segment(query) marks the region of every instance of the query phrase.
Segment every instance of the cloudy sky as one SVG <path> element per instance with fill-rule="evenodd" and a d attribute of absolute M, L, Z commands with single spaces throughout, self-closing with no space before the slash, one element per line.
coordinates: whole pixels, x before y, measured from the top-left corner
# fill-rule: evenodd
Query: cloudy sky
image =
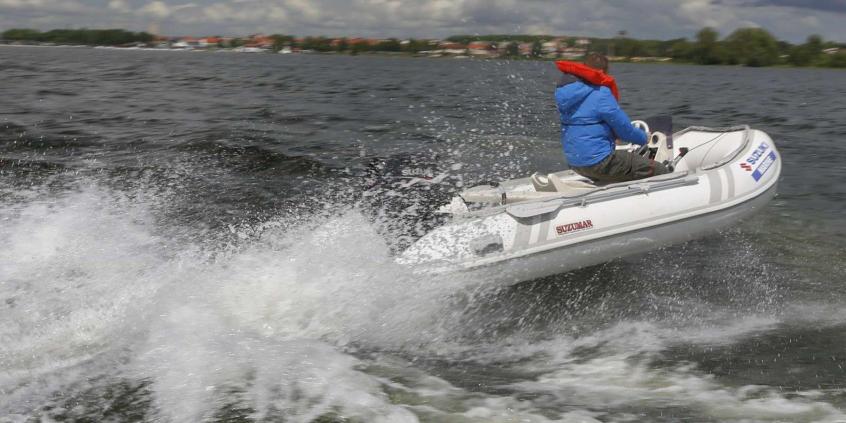
<path fill-rule="evenodd" d="M 518 33 L 576 35 L 609 37 L 624 29 L 631 37 L 665 39 L 691 36 L 703 26 L 713 26 L 724 35 L 739 27 L 762 26 L 779 38 L 795 42 L 804 40 L 810 34 L 820 34 L 827 39 L 846 41 L 846 0 L 484 0 L 0 0 L 0 31 L 18 26 L 40 29 L 67 28 L 124 28 L 134 30 L 148 30 L 167 35 L 246 35 L 256 33 L 282 33 L 302 35 L 401 37 L 441 37 L 454 34 Z"/>

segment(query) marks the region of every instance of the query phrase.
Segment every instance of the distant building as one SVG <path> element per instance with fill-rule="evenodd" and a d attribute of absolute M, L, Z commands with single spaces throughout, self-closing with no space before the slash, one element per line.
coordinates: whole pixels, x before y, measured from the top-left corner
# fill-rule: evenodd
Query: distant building
<path fill-rule="evenodd" d="M 573 47 L 565 47 L 560 50 L 559 55 L 561 58 L 570 59 L 575 59 L 583 57 L 587 52 L 587 50 L 583 48 Z"/>
<path fill-rule="evenodd" d="M 249 48 L 267 50 L 271 49 L 274 45 L 275 41 L 272 37 L 260 34 L 256 34 L 251 36 L 244 45 L 244 47 Z"/>
<path fill-rule="evenodd" d="M 472 42 L 467 45 L 467 49 L 469 54 L 475 56 L 481 56 L 488 57 L 496 55 L 496 47 L 494 43 L 486 41 L 475 41 L 477 42 Z"/>
<path fill-rule="evenodd" d="M 466 48 L 473 50 L 492 50 L 496 48 L 493 42 L 485 41 L 475 41 L 468 44 Z"/>
<path fill-rule="evenodd" d="M 351 38 L 347 40 L 348 46 L 360 45 L 375 46 L 381 44 L 384 40 L 379 39 L 359 38 Z"/>
<path fill-rule="evenodd" d="M 224 40 L 220 37 L 208 37 L 204 38 L 200 38 L 197 43 L 198 48 L 212 48 L 217 47 L 222 44 Z"/>
<path fill-rule="evenodd" d="M 438 57 L 447 55 L 456 56 L 462 56 L 467 54 L 469 46 L 459 43 L 446 41 L 430 40 L 429 45 L 435 48 L 432 49 L 418 52 L 421 54 L 425 54 L 434 57 Z M 482 45 L 478 45 L 478 47 L 483 47 Z"/>
<path fill-rule="evenodd" d="M 171 44 L 171 48 L 180 49 L 193 49 L 199 47 L 199 39 L 192 37 L 181 37 Z"/>
<path fill-rule="evenodd" d="M 558 41 L 547 41 L 542 43 L 542 52 L 545 53 L 557 53 L 559 48 L 559 44 Z"/>
<path fill-rule="evenodd" d="M 454 42 L 450 42 L 446 41 L 448 42 L 442 42 L 438 44 L 439 49 L 460 50 L 466 50 L 467 46 L 463 44 Z"/>

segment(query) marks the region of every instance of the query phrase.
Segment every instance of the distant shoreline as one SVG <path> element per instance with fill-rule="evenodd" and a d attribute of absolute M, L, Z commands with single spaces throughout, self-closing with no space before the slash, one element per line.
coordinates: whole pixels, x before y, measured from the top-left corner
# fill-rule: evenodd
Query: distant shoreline
<path fill-rule="evenodd" d="M 275 34 L 255 34 L 245 37 L 203 36 L 169 36 L 118 29 L 55 29 L 47 31 L 23 28 L 12 28 L 0 33 L 0 43 L 36 45 L 84 45 L 105 48 L 206 51 L 220 52 L 302 54 L 310 53 L 391 56 L 412 56 L 520 60 L 563 60 L 580 61 L 589 53 L 605 54 L 611 62 L 650 63 L 686 63 L 698 65 L 740 65 L 748 67 L 811 67 L 846 68 L 846 44 L 824 39 L 818 35 L 810 35 L 804 44 L 794 44 L 778 39 L 765 29 L 758 27 L 741 27 L 724 37 L 712 28 L 704 26 L 692 39 L 682 38 L 663 40 L 630 38 L 625 31 L 619 31 L 616 36 L 603 38 L 566 35 L 493 34 L 483 35 L 456 35 L 441 39 L 336 37 Z"/>
<path fill-rule="evenodd" d="M 141 47 L 102 46 L 78 44 L 20 43 L 6 43 L 0 42 L 0 47 L 23 48 L 57 48 L 123 51 L 150 51 L 175 53 L 238 54 L 270 56 L 280 54 L 272 51 L 250 52 L 240 52 L 230 48 L 212 49 L 184 49 Z M 370 51 L 353 54 L 346 52 L 318 52 L 305 52 L 291 53 L 291 55 L 322 56 L 375 57 L 409 58 L 416 59 L 449 60 L 498 61 L 529 62 L 552 62 L 565 59 L 558 58 L 530 57 L 475 57 L 467 55 L 454 55 L 436 56 L 403 52 L 386 52 Z M 640 65 L 686 65 L 700 67 L 711 67 L 715 68 L 728 67 L 736 68 L 745 66 L 737 64 L 702 64 L 685 61 L 677 61 L 670 58 L 663 58 L 664 60 L 627 60 L 611 59 L 612 63 L 622 63 Z M 778 64 L 759 68 L 798 69 L 815 69 L 846 70 L 841 68 L 826 66 L 798 66 L 787 64 Z M 566 59 L 578 62 L 581 59 Z"/>

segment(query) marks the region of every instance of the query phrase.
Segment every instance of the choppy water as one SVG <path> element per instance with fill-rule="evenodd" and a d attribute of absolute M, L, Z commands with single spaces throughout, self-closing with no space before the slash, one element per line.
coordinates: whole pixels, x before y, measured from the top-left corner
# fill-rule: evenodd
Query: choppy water
<path fill-rule="evenodd" d="M 846 421 L 846 270 L 845 167 L 846 73 L 828 70 L 768 69 L 635 65 L 615 65 L 628 113 L 636 117 L 672 112 L 678 126 L 748 124 L 771 133 L 785 158 L 779 196 L 756 218 L 698 242 L 506 288 L 485 287 L 484 280 L 419 279 L 392 262 L 392 254 L 430 225 L 425 212 L 460 184 L 563 167 L 550 89 L 556 73 L 550 63 L 323 56 L 249 55 L 0 47 L 0 421 L 173 421 L 399 422 Z M 389 178 L 374 177 L 374 162 L 409 168 L 434 167 L 450 175 L 442 186 L 399 191 Z"/>

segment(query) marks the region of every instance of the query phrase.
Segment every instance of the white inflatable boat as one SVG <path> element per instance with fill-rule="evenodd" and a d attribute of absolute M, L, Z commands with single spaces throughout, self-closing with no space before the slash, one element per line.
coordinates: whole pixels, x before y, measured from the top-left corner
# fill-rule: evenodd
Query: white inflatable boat
<path fill-rule="evenodd" d="M 604 262 L 615 258 L 690 240 L 732 224 L 762 208 L 774 196 L 781 169 L 781 159 L 771 138 L 763 132 L 744 126 L 727 128 L 691 127 L 669 136 L 652 132 L 647 148 L 624 146 L 675 165 L 672 173 L 631 182 L 597 185 L 570 170 L 474 187 L 463 192 L 441 210 L 453 215 L 451 221 L 427 234 L 403 252 L 398 261 L 422 272 L 482 271 L 486 280 L 507 284 L 546 276 Z"/>

